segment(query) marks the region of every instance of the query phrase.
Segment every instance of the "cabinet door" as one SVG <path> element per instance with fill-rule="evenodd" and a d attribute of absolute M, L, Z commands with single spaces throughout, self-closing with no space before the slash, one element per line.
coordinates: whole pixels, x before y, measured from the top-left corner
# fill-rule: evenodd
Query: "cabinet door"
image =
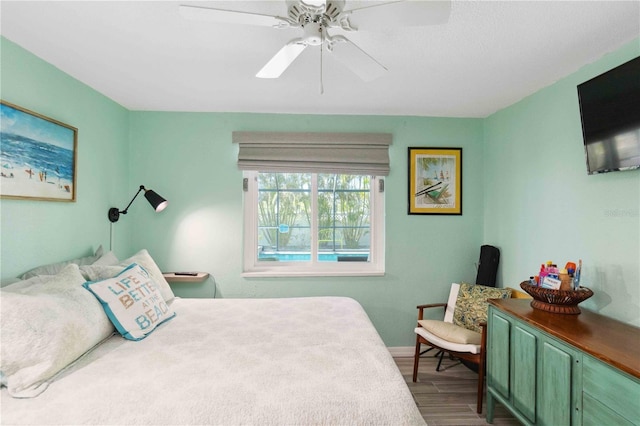
<path fill-rule="evenodd" d="M 584 356 L 583 365 L 583 423 L 593 425 L 598 423 L 619 425 L 632 424 L 640 424 L 640 380 L 610 366 L 606 365 L 600 361 L 590 356 Z"/>
<path fill-rule="evenodd" d="M 583 404 L 584 405 L 582 426 L 600 426 L 605 425 L 628 426 L 633 426 L 633 423 L 603 404 L 598 400 L 592 398 L 588 393 L 583 393 Z"/>
<path fill-rule="evenodd" d="M 537 338 L 529 329 L 516 322 L 513 326 L 512 367 L 512 402 L 515 409 L 517 410 L 531 422 L 535 424 L 536 418 L 536 384 L 537 368 L 536 364 L 537 348 Z"/>
<path fill-rule="evenodd" d="M 498 314 L 492 309 L 490 310 L 489 331 L 489 341 L 487 357 L 488 368 L 487 373 L 489 386 L 506 399 L 510 397 L 509 391 L 510 351 L 510 329 L 511 325 L 509 320 Z"/>
<path fill-rule="evenodd" d="M 539 386 L 537 394 L 538 398 L 538 415 L 536 424 L 545 425 L 571 425 L 572 409 L 572 375 L 574 356 L 571 351 L 551 340 L 541 340 L 539 351 L 539 373 L 538 380 Z"/>

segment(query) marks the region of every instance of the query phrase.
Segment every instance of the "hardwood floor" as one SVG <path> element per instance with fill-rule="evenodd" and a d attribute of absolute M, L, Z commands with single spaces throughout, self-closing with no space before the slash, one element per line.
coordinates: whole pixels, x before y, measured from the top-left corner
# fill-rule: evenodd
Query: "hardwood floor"
<path fill-rule="evenodd" d="M 442 371 L 436 372 L 437 359 L 428 354 L 421 357 L 417 383 L 412 383 L 413 363 L 413 357 L 395 357 L 394 359 L 410 389 L 418 407 L 428 425 L 432 426 L 443 425 L 487 425 L 485 418 L 486 412 L 486 397 L 483 406 L 483 412 L 479 416 L 476 411 L 477 374 L 456 361 L 448 359 L 445 354 L 442 366 Z M 521 425 L 499 402 L 495 410 L 493 425 Z"/>

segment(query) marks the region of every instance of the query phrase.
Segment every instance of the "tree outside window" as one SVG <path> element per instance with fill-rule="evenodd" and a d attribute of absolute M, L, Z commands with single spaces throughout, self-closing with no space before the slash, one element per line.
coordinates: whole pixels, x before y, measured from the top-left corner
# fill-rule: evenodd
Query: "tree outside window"
<path fill-rule="evenodd" d="M 258 215 L 259 243 L 261 251 L 280 253 L 288 252 L 310 253 L 310 236 L 312 219 L 311 202 L 311 174 L 291 173 L 258 173 Z M 371 176 L 328 174 L 317 174 L 317 235 L 318 251 L 324 253 L 353 252 L 368 252 L 370 247 L 369 237 L 370 231 L 370 192 Z"/>

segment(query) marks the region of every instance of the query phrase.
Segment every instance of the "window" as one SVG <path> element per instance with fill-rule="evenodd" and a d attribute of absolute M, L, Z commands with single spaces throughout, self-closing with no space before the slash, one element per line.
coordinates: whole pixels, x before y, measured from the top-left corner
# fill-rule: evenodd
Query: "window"
<path fill-rule="evenodd" d="M 384 275 L 384 206 L 383 177 L 389 174 L 389 146 L 392 142 L 392 135 L 381 133 L 311 133 L 249 132 L 241 131 L 232 133 L 233 143 L 238 144 L 238 167 L 245 172 L 243 276 Z"/>
<path fill-rule="evenodd" d="M 379 177 L 330 173 L 265 172 L 245 171 L 246 187 L 244 207 L 244 275 L 249 276 L 355 275 L 382 275 L 384 271 L 384 198 Z"/>

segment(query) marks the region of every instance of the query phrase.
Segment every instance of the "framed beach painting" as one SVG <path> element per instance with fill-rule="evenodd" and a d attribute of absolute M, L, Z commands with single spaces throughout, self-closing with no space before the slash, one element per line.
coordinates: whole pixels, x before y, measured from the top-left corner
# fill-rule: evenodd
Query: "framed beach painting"
<path fill-rule="evenodd" d="M 408 214 L 425 214 L 462 215 L 462 148 L 442 148 L 408 147 L 409 170 L 408 195 Z"/>
<path fill-rule="evenodd" d="M 0 168 L 1 172 L 0 189 L 1 198 L 75 202 L 76 198 L 77 129 L 68 125 L 4 101 L 0 101 Z"/>

